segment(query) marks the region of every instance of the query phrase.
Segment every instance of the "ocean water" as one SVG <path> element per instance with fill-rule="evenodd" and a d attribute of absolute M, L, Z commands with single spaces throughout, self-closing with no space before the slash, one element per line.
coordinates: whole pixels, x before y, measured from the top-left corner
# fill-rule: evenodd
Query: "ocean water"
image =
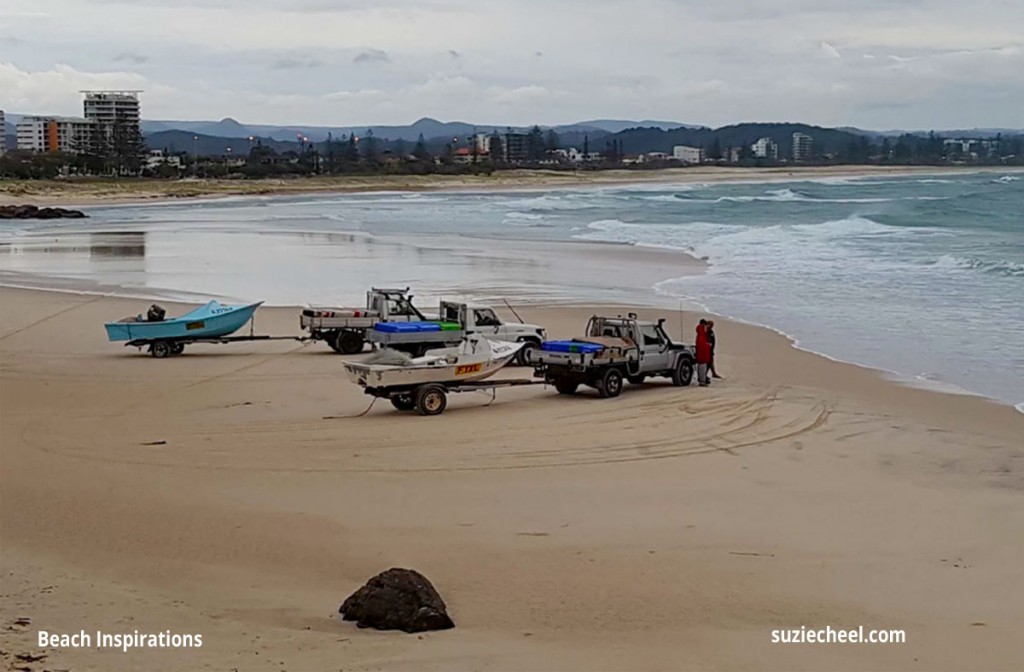
<path fill-rule="evenodd" d="M 774 328 L 792 336 L 803 347 L 835 358 L 882 369 L 901 380 L 986 395 L 1011 404 L 1024 404 L 1024 177 L 1017 172 L 697 185 L 652 184 L 529 192 L 379 193 L 358 195 L 254 198 L 90 208 L 87 222 L 0 223 L 0 281 L 19 285 L 45 276 L 113 292 L 120 288 L 160 295 L 267 299 L 271 303 L 358 302 L 369 285 L 415 286 L 425 295 L 513 296 L 518 299 L 632 302 L 677 307 L 680 303 Z M 647 262 L 638 253 L 617 258 L 571 242 L 612 243 L 663 250 Z M 708 261 L 707 273 L 694 275 L 665 251 L 690 254 Z"/>

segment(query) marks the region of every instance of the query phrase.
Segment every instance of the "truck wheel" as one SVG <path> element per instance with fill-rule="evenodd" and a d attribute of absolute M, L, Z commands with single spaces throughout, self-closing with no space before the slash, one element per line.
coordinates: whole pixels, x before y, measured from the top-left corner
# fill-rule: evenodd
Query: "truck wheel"
<path fill-rule="evenodd" d="M 416 406 L 416 402 L 412 394 L 400 394 L 390 398 L 390 402 L 397 410 L 404 411 L 412 411 Z"/>
<path fill-rule="evenodd" d="M 523 341 L 520 349 L 516 354 L 515 361 L 518 366 L 531 366 L 530 357 L 531 352 L 538 347 L 537 342 L 530 340 Z"/>
<path fill-rule="evenodd" d="M 672 382 L 674 386 L 689 386 L 693 377 L 693 362 L 688 358 L 680 358 L 675 369 L 672 372 Z"/>
<path fill-rule="evenodd" d="M 635 375 L 627 376 L 628 382 L 633 385 L 642 385 L 645 381 L 646 375 L 641 374 L 639 375 Z"/>
<path fill-rule="evenodd" d="M 578 387 L 578 383 L 571 381 L 555 381 L 554 385 L 558 393 L 562 395 L 572 395 L 576 393 Z"/>
<path fill-rule="evenodd" d="M 172 354 L 171 348 L 171 344 L 163 341 L 159 341 L 151 344 L 150 349 L 150 354 L 155 358 L 166 358 Z"/>
<path fill-rule="evenodd" d="M 439 415 L 445 410 L 447 402 L 446 394 L 444 388 L 439 385 L 427 385 L 417 390 L 415 398 L 415 409 L 422 415 L 426 416 Z"/>
<path fill-rule="evenodd" d="M 340 331 L 332 330 L 333 331 L 320 332 L 319 337 L 326 342 L 333 351 L 340 353 L 339 344 Z"/>
<path fill-rule="evenodd" d="M 612 398 L 616 397 L 621 393 L 623 384 L 623 377 L 621 373 L 618 369 L 611 368 L 606 371 L 597 382 L 597 387 L 599 394 L 602 398 Z"/>
<path fill-rule="evenodd" d="M 336 334 L 334 349 L 342 354 L 351 355 L 360 353 L 363 349 L 364 343 L 363 337 L 357 332 L 341 330 Z"/>

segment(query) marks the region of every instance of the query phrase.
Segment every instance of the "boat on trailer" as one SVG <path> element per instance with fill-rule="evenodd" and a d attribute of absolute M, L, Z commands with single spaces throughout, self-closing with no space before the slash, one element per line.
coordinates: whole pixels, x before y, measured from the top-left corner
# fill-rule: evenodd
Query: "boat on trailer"
<path fill-rule="evenodd" d="M 416 410 L 424 415 L 437 415 L 444 411 L 447 403 L 445 393 L 490 389 L 514 385 L 533 384 L 533 381 L 486 381 L 511 361 L 524 344 L 489 340 L 478 334 L 469 334 L 457 346 L 426 351 L 422 357 L 411 358 L 403 353 L 385 349 L 363 362 L 343 361 L 349 379 L 363 388 L 366 394 L 379 398 L 388 398 L 397 410 Z"/>
<path fill-rule="evenodd" d="M 125 342 L 125 345 L 140 347 L 148 346 L 152 355 L 159 358 L 180 354 L 186 344 L 199 342 L 222 343 L 244 340 L 269 340 L 277 337 L 257 336 L 253 335 L 234 337 L 230 336 L 252 320 L 255 312 L 264 302 L 236 306 L 222 304 L 214 300 L 177 317 L 166 317 L 164 309 L 155 304 L 150 307 L 146 315 L 140 315 L 104 324 L 108 339 L 112 342 Z"/>

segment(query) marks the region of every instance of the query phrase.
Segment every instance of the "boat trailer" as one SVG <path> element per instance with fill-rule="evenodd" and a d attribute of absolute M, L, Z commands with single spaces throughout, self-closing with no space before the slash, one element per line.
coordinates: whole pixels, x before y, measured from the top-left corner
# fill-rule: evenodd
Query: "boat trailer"
<path fill-rule="evenodd" d="M 452 393 L 475 392 L 491 392 L 491 397 L 487 405 L 495 401 L 497 389 L 545 384 L 544 380 L 527 379 L 506 379 L 460 382 L 431 382 L 418 384 L 375 387 L 364 387 L 364 393 L 374 398 L 369 407 L 355 418 L 367 414 L 377 399 L 387 398 L 397 410 L 404 411 L 416 410 L 420 415 L 430 416 L 442 414 L 447 406 L 447 395 Z"/>

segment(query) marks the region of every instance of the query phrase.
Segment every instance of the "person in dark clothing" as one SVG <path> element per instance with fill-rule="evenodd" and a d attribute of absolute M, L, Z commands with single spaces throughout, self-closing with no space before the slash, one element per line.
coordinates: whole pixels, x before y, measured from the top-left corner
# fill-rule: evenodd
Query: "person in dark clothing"
<path fill-rule="evenodd" d="M 715 366 L 715 358 L 716 338 L 714 332 L 714 321 L 710 319 L 707 323 L 706 332 L 706 336 L 710 346 L 710 354 L 709 369 L 712 378 L 722 379 L 722 377 L 717 372 Z"/>

